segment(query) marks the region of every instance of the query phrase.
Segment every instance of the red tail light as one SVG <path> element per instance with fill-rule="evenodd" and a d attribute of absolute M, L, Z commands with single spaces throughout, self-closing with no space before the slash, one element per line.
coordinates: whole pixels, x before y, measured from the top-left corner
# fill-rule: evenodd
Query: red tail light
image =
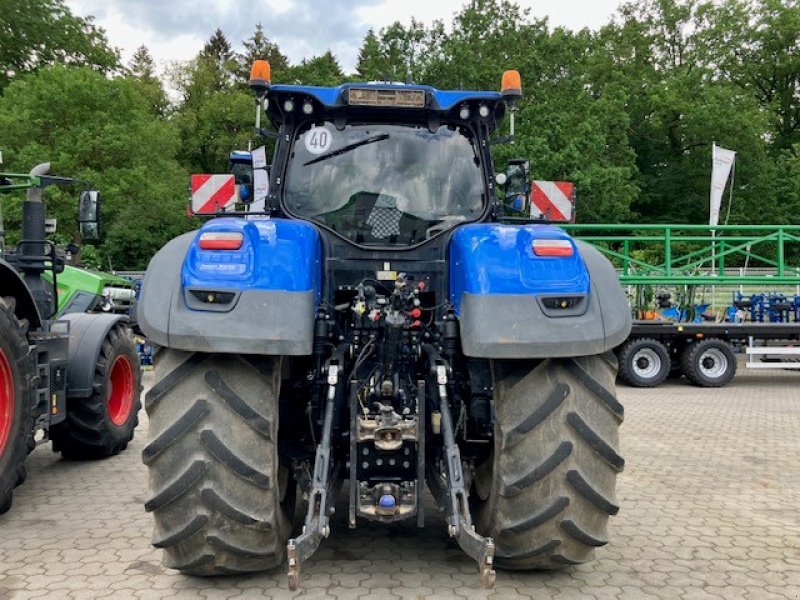
<path fill-rule="evenodd" d="M 532 246 L 532 250 L 536 256 L 549 257 L 571 257 L 574 253 L 574 249 L 572 244 L 569 240 L 559 239 L 538 239 L 533 241 Z"/>
<path fill-rule="evenodd" d="M 243 240 L 243 234 L 239 232 L 204 232 L 199 239 L 199 248 L 206 250 L 237 250 L 242 246 Z"/>

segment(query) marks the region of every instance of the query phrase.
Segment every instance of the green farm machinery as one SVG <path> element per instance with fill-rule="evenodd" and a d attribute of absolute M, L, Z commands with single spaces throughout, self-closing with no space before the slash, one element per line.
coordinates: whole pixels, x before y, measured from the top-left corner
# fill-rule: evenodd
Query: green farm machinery
<path fill-rule="evenodd" d="M 20 240 L 13 252 L 4 248 L 0 257 L 0 513 L 8 512 L 12 503 L 12 492 L 26 477 L 24 460 L 37 444 L 53 441 L 53 449 L 69 459 L 99 459 L 120 453 L 132 438 L 140 405 L 140 370 L 133 337 L 124 314 L 109 310 L 112 297 L 132 295 L 106 289 L 128 289 L 121 281 L 65 268 L 64 259 L 46 236 L 46 206 L 43 200 L 43 189 L 50 185 L 86 184 L 78 180 L 48 175 L 49 163 L 34 168 L 29 175 L 0 174 L 0 192 L 27 191 L 22 210 L 22 232 Z M 98 191 L 86 189 L 80 193 L 79 223 L 84 239 L 98 237 L 100 198 Z"/>

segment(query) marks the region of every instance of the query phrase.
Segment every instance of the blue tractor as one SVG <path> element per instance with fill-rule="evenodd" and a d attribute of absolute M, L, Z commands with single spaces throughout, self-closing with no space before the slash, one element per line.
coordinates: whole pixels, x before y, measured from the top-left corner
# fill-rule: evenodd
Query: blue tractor
<path fill-rule="evenodd" d="M 142 457 L 149 468 L 150 495 L 145 508 L 155 516 L 154 546 L 164 549 L 165 565 L 193 575 L 252 572 L 288 564 L 289 588 L 297 588 L 302 566 L 331 532 L 331 518 L 344 485 L 348 526 L 370 521 L 385 524 L 409 521 L 423 527 L 426 486 L 445 515 L 447 532 L 478 565 L 482 584 L 492 586 L 496 567 L 511 569 L 557 568 L 585 562 L 607 541 L 607 520 L 618 511 L 614 482 L 624 463 L 618 448 L 618 430 L 624 414 L 615 392 L 617 362 L 612 350 L 626 339 L 630 329 L 629 307 L 612 265 L 596 250 L 552 225 L 525 220 L 517 193 L 509 209 L 498 190 L 507 177 L 494 173 L 490 148 L 500 140 L 499 124 L 522 92 L 517 72 L 506 72 L 502 91 L 444 91 L 423 85 L 371 83 L 325 87 L 270 85 L 268 64 L 257 60 L 249 83 L 257 96 L 257 124 L 262 106 L 275 130 L 257 129 L 275 140 L 264 214 L 229 212 L 166 244 L 152 260 L 145 276 L 137 317 L 148 338 L 161 347 L 155 358 L 155 382 L 146 399 L 151 433 Z M 294 523 L 295 503 L 307 498 L 304 523 Z"/>

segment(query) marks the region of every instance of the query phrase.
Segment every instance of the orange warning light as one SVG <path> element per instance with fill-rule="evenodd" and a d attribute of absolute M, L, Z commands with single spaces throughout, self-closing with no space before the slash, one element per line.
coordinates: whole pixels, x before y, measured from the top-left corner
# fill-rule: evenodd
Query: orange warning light
<path fill-rule="evenodd" d="M 269 62 L 265 60 L 255 60 L 251 68 L 249 85 L 255 92 L 264 94 L 271 84 L 271 68 Z"/>
<path fill-rule="evenodd" d="M 503 73 L 501 84 L 501 95 L 508 98 L 518 98 L 522 96 L 521 85 L 521 76 L 517 70 L 508 70 Z"/>

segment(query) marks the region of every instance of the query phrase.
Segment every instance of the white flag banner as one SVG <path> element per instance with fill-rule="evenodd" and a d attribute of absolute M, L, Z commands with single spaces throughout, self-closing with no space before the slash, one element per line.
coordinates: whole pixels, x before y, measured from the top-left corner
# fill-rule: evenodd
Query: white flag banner
<path fill-rule="evenodd" d="M 248 212 L 254 213 L 266 211 L 266 200 L 269 190 L 269 177 L 266 169 L 254 169 L 253 174 L 253 202 L 249 205 Z M 249 219 L 265 219 L 270 217 L 263 215 L 250 215 Z"/>
<path fill-rule="evenodd" d="M 265 146 L 262 146 L 257 148 L 251 152 L 252 162 L 252 167 L 255 169 L 265 169 L 267 165 Z"/>
<path fill-rule="evenodd" d="M 736 152 L 719 147 L 714 144 L 712 148 L 712 169 L 710 199 L 710 210 L 709 225 L 714 226 L 719 225 L 719 217 L 722 198 L 735 158 Z"/>

